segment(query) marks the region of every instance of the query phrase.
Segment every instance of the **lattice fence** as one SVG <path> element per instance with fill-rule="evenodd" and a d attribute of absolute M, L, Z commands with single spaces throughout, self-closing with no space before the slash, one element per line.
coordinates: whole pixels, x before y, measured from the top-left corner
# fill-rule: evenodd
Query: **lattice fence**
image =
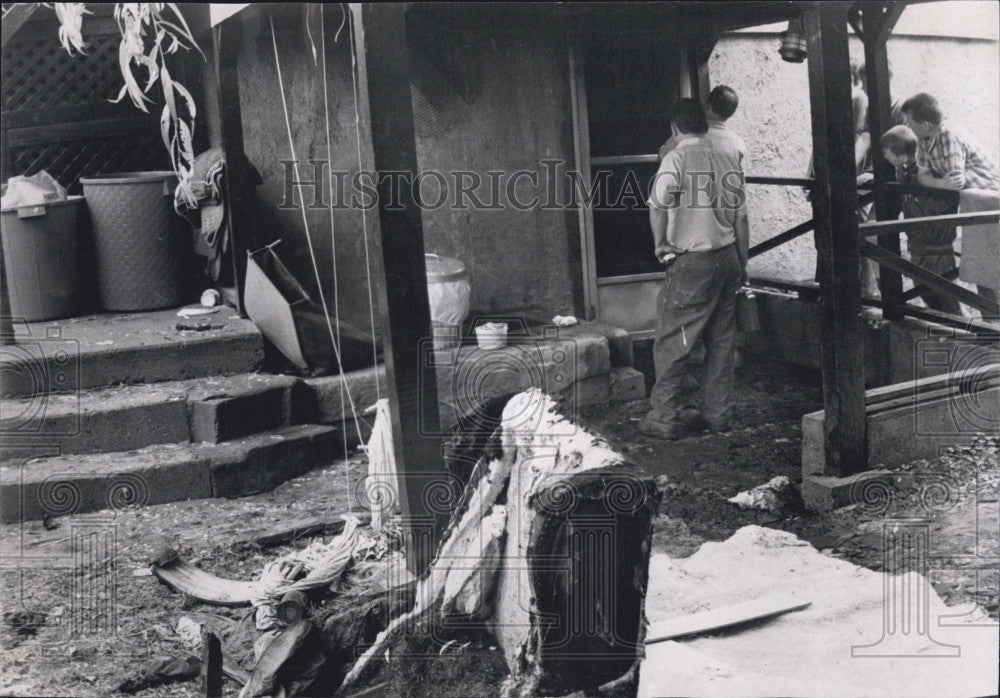
<path fill-rule="evenodd" d="M 97 13 L 84 19 L 84 37 L 90 47 L 86 55 L 69 56 L 58 42 L 58 26 L 51 9 L 42 8 L 3 46 L 0 103 L 2 107 L 3 178 L 46 170 L 73 193 L 80 193 L 79 179 L 84 176 L 106 173 L 170 168 L 170 162 L 159 136 L 158 107 L 150 106 L 151 115 L 141 113 L 126 99 L 116 105 L 108 101 L 117 95 L 122 83 L 118 62 L 119 34 L 107 6 L 94 5 Z"/>

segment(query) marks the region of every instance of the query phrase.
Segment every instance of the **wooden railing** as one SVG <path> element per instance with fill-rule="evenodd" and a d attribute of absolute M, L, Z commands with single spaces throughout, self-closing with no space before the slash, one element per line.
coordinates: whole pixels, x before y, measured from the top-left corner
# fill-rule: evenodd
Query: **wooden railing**
<path fill-rule="evenodd" d="M 859 224 L 860 251 L 863 256 L 878 263 L 883 271 L 909 277 L 915 286 L 901 295 L 896 309 L 906 315 L 972 331 L 981 334 L 997 335 L 996 328 L 964 317 L 913 306 L 908 303 L 930 288 L 982 312 L 985 317 L 997 317 L 1000 313 L 998 304 L 957 284 L 958 269 L 953 269 L 943 275 L 939 275 L 913 263 L 890 250 L 873 243 L 869 239 L 916 231 L 944 224 L 954 226 L 993 223 L 1000 221 L 1000 211 L 949 214 L 897 220 L 873 221 Z M 815 221 L 810 219 L 750 247 L 748 256 L 752 258 L 769 251 L 815 229 Z M 891 182 L 885 184 L 886 192 L 892 196 L 911 194 L 940 198 L 954 198 L 957 204 L 958 192 Z M 752 281 L 776 288 L 795 291 L 806 297 L 815 296 L 818 286 L 814 283 L 791 282 L 761 277 L 753 277 Z M 748 184 L 782 185 L 810 188 L 815 181 L 805 178 L 757 176 L 750 175 L 745 178 Z M 873 202 L 875 193 L 871 184 L 859 186 L 858 207 Z M 883 300 L 862 296 L 863 304 L 884 307 Z"/>

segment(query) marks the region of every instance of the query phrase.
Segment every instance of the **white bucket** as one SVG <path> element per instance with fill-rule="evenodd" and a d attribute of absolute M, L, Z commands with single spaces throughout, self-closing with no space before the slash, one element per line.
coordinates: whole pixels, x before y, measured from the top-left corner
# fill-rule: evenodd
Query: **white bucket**
<path fill-rule="evenodd" d="M 486 323 L 475 328 L 478 344 L 481 349 L 495 349 L 503 347 L 506 341 L 508 327 L 506 323 Z"/>

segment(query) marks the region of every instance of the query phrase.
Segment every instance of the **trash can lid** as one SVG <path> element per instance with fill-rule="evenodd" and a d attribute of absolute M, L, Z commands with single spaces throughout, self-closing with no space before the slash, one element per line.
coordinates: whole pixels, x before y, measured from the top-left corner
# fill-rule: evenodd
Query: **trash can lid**
<path fill-rule="evenodd" d="M 465 264 L 459 260 L 454 258 L 441 256 L 431 253 L 425 254 L 426 271 L 429 283 L 441 283 L 458 280 L 467 276 Z"/>

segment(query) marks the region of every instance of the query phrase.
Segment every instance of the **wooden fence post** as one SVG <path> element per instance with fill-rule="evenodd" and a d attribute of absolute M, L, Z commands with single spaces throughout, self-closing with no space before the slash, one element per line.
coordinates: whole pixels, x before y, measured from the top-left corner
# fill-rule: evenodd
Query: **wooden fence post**
<path fill-rule="evenodd" d="M 856 213 L 856 181 L 850 69 L 846 15 L 849 5 L 841 3 L 816 3 L 802 12 L 807 40 L 815 179 L 812 200 L 816 233 L 817 254 L 822 257 L 820 287 L 826 461 L 830 475 L 845 476 L 865 469 L 867 465 L 864 344 L 859 267 L 859 240 Z"/>

